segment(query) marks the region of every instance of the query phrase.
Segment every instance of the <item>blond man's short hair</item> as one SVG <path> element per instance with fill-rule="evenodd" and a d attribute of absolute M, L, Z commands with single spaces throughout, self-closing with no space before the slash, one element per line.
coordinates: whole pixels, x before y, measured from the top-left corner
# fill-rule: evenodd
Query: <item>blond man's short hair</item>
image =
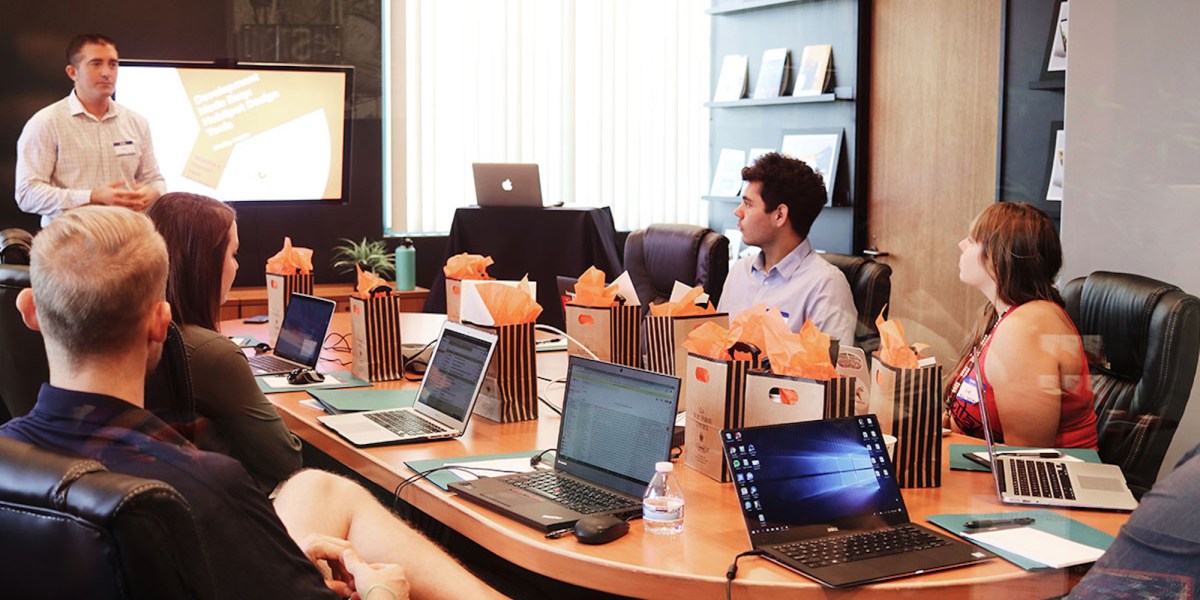
<path fill-rule="evenodd" d="M 140 327 L 156 303 L 164 301 L 168 264 L 167 251 L 163 240 L 145 215 L 124 208 L 105 206 L 86 206 L 65 212 L 36 236 L 32 245 L 30 273 L 39 326 L 48 341 L 60 347 L 71 361 L 128 350 L 138 339 Z"/>

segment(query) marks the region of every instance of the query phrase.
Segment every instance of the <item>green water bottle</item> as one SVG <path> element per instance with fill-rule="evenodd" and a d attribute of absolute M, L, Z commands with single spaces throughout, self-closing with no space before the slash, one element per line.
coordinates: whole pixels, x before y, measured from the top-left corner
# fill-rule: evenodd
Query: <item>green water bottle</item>
<path fill-rule="evenodd" d="M 415 289 L 415 278 L 416 274 L 415 255 L 415 249 L 413 241 L 409 238 L 405 238 L 401 244 L 395 251 L 395 282 L 397 291 L 405 291 Z"/>

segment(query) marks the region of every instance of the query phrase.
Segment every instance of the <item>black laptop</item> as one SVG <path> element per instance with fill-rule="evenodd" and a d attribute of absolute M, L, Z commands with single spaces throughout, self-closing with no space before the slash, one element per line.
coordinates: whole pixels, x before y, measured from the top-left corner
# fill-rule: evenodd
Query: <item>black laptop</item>
<path fill-rule="evenodd" d="M 546 532 L 572 527 L 584 515 L 613 514 L 627 520 L 641 515 L 642 495 L 655 473 L 655 462 L 668 461 L 680 387 L 679 378 L 571 355 L 567 376 L 555 469 L 451 483 L 449 487 L 465 498 Z"/>
<path fill-rule="evenodd" d="M 874 414 L 845 418 L 726 430 L 721 435 L 735 490 L 753 548 L 762 551 L 767 558 L 830 587 L 845 587 L 977 563 L 995 557 L 989 551 L 911 522 Z"/>

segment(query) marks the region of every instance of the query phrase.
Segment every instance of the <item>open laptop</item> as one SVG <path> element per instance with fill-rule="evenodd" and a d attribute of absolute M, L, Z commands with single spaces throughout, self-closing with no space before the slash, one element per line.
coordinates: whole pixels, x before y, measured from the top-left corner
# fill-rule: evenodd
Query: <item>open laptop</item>
<path fill-rule="evenodd" d="M 412 407 L 317 417 L 317 420 L 357 446 L 368 446 L 459 437 L 464 434 L 492 356 L 497 339 L 495 335 L 452 322 L 445 322 Z"/>
<path fill-rule="evenodd" d="M 531 163 L 473 163 L 472 167 L 476 192 L 477 204 L 482 207 L 543 207 L 538 165 Z"/>
<path fill-rule="evenodd" d="M 986 406 L 981 406 L 982 426 L 999 498 L 1004 503 L 1134 511 L 1138 504 L 1128 487 L 1124 476 L 1119 467 L 1114 465 L 1049 458 L 1022 457 L 1008 456 L 996 451 Z M 980 373 L 978 352 L 970 374 L 978 384 L 980 398 L 984 398 L 986 388 Z"/>
<path fill-rule="evenodd" d="M 743 513 L 752 546 L 775 562 L 831 587 L 850 586 L 976 563 L 995 557 L 991 553 L 966 542 L 911 522 L 875 414 L 855 417 L 723 430 L 721 436 L 739 505 Z"/>
<path fill-rule="evenodd" d="M 325 337 L 336 306 L 334 301 L 303 294 L 293 293 L 290 298 L 273 353 L 257 355 L 248 358 L 253 374 L 257 376 L 287 373 L 298 368 L 314 369 L 319 361 Z"/>
<path fill-rule="evenodd" d="M 559 437 L 554 469 L 451 483 L 450 487 L 461 496 L 545 532 L 568 528 L 585 515 L 612 514 L 627 520 L 641 515 L 642 495 L 655 473 L 655 463 L 668 460 L 680 387 L 679 378 L 571 355 L 569 360 Z"/>

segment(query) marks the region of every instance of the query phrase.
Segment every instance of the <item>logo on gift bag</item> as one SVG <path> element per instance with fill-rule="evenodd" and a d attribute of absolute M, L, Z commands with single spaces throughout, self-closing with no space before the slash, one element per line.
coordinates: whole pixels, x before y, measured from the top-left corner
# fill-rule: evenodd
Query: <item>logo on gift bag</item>
<path fill-rule="evenodd" d="M 707 369 L 701 367 L 697 367 L 695 371 L 695 376 L 697 380 L 703 383 L 708 383 L 710 380 L 710 375 Z"/>
<path fill-rule="evenodd" d="M 275 279 L 271 279 L 269 283 L 273 289 L 278 289 L 279 283 L 279 281 Z"/>
<path fill-rule="evenodd" d="M 594 319 L 592 316 L 585 314 L 580 314 L 578 318 L 579 324 L 583 326 L 589 326 L 594 324 Z"/>
<path fill-rule="evenodd" d="M 352 310 L 355 315 L 361 314 L 361 310 L 359 306 L 359 305 L 356 304 L 351 306 Z"/>

